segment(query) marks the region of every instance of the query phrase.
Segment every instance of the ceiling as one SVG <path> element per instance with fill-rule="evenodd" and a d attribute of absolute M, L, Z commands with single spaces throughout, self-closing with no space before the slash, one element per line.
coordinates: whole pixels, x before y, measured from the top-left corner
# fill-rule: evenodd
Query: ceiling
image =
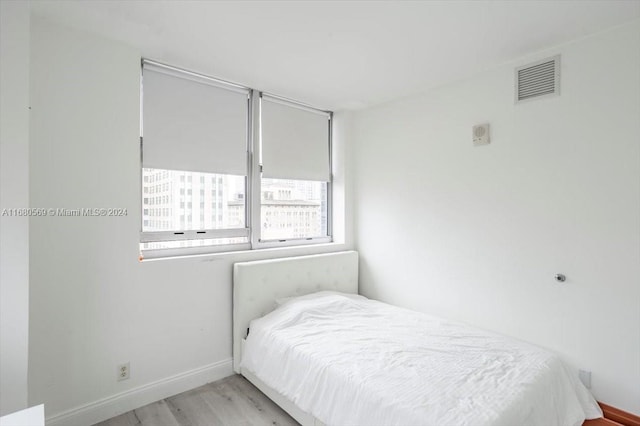
<path fill-rule="evenodd" d="M 124 1 L 31 0 L 32 12 L 38 16 L 125 42 L 139 49 L 143 56 L 332 110 L 359 109 L 429 89 L 539 50 L 553 46 L 640 18 L 640 0 L 498 1 L 167 1 L 134 0 Z"/>

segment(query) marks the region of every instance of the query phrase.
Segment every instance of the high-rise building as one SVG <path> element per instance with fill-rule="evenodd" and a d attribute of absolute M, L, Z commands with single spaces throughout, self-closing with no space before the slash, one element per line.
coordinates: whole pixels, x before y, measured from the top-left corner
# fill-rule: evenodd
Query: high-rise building
<path fill-rule="evenodd" d="M 151 169 L 143 169 L 143 232 L 245 228 L 246 223 L 245 210 L 245 177 L 192 172 Z M 326 235 L 327 218 L 326 197 L 326 183 L 278 179 L 263 179 L 261 197 L 261 240 L 269 240 L 307 238 Z"/>
<path fill-rule="evenodd" d="M 204 173 L 176 171 L 153 169 L 143 169 L 143 231 L 152 231 L 222 229 L 244 227 L 244 215 L 228 215 L 228 201 L 231 194 L 231 182 L 239 177 Z M 235 193 L 236 197 L 244 194 Z M 241 208 L 244 212 L 244 203 Z"/>

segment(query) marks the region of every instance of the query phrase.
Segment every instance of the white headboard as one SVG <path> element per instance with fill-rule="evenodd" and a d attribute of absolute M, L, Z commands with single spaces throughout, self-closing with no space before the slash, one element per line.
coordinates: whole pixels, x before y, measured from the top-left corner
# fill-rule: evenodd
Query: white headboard
<path fill-rule="evenodd" d="M 358 293 L 358 253 L 354 251 L 333 253 L 258 261 L 235 263 L 233 273 L 233 363 L 235 372 L 240 373 L 241 349 L 242 341 L 246 336 L 250 321 L 268 313 L 275 308 L 275 300 L 283 297 L 301 295 L 323 290 L 332 290 L 348 293 Z"/>

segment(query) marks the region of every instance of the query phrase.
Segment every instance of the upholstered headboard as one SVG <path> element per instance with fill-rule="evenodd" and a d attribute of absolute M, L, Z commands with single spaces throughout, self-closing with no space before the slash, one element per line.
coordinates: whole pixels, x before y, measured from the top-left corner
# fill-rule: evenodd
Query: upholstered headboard
<path fill-rule="evenodd" d="M 333 290 L 348 293 L 358 293 L 358 253 L 354 251 L 341 252 L 315 255 L 236 263 L 233 272 L 233 362 L 235 371 L 240 374 L 240 368 L 242 341 L 246 336 L 250 321 L 266 314 L 275 308 L 275 300 L 282 297 L 302 295 L 323 290 Z"/>

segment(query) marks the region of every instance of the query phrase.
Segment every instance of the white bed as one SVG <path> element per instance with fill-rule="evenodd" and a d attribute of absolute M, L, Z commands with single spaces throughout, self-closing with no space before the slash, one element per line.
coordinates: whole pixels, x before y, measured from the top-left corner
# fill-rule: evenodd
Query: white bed
<path fill-rule="evenodd" d="M 322 255 L 235 264 L 234 270 L 234 368 L 300 422 L 304 425 L 354 425 L 358 424 L 411 425 L 580 425 L 585 418 L 599 417 L 601 413 L 593 398 L 577 379 L 554 354 L 531 345 L 449 321 L 373 301 L 357 295 L 357 252 L 343 252 Z M 308 295 L 284 302 L 276 310 L 276 300 L 286 297 Z"/>

